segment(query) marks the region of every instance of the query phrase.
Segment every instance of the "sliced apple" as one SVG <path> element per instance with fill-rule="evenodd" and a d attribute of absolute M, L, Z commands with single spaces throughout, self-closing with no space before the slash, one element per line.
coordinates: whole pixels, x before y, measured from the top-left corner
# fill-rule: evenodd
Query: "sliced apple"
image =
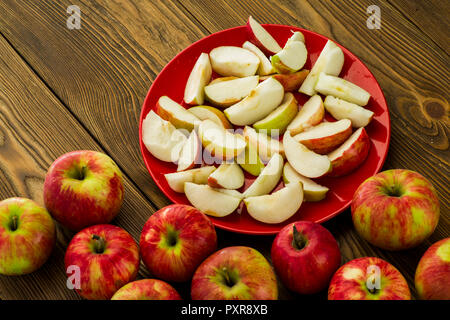
<path fill-rule="evenodd" d="M 162 161 L 171 162 L 176 163 L 179 159 L 181 151 L 186 142 L 187 138 L 182 132 L 178 130 L 169 122 L 163 119 L 152 110 L 151 110 L 142 123 L 142 136 L 143 142 L 147 149 L 153 156 Z"/>
<path fill-rule="evenodd" d="M 337 76 L 339 75 L 342 69 L 344 62 L 344 55 L 340 47 L 330 40 L 328 40 L 311 70 L 299 89 L 299 92 L 312 96 L 316 93 L 315 87 L 320 73 L 323 72 L 330 75 Z"/>
<path fill-rule="evenodd" d="M 304 34 L 299 31 L 295 31 L 295 32 L 291 30 L 292 34 L 293 33 L 291 37 L 288 39 L 286 43 L 288 43 L 294 41 L 299 41 L 304 43 L 305 41 Z"/>
<path fill-rule="evenodd" d="M 233 162 L 230 163 L 224 162 L 208 177 L 208 185 L 215 188 L 233 189 L 238 189 L 243 186 L 244 182 L 244 174 L 242 170 L 239 165 Z"/>
<path fill-rule="evenodd" d="M 201 106 L 197 106 L 189 108 L 188 111 L 195 115 L 195 116 L 201 120 L 206 120 L 208 119 L 212 121 L 225 129 L 232 129 L 233 127 L 224 114 L 224 113 L 216 108 L 209 106 L 203 105 L 199 105 Z"/>
<path fill-rule="evenodd" d="M 279 140 L 272 138 L 265 133 L 261 132 L 256 132 L 253 128 L 246 126 L 244 129 L 243 134 L 248 143 L 253 145 L 256 149 L 260 158 L 265 162 L 268 162 L 273 155 L 277 153 L 281 154 L 283 157 L 285 153 L 283 145 Z"/>
<path fill-rule="evenodd" d="M 274 38 L 254 19 L 250 16 L 247 22 L 247 30 L 250 41 L 260 48 L 266 55 L 272 55 L 282 50 L 282 49 Z"/>
<path fill-rule="evenodd" d="M 212 68 L 210 62 L 208 53 L 202 53 L 199 57 L 194 66 L 187 81 L 184 94 L 184 101 L 188 104 L 203 104 L 204 100 L 204 88 L 211 78 L 212 72 Z"/>
<path fill-rule="evenodd" d="M 215 169 L 216 171 L 216 167 L 212 166 L 204 166 L 204 167 L 188 170 L 180 172 L 170 173 L 164 175 L 168 183 L 170 188 L 176 192 L 184 193 L 184 182 L 191 182 L 197 184 L 207 184 L 208 178 Z"/>
<path fill-rule="evenodd" d="M 243 48 L 248 50 L 254 53 L 259 58 L 260 62 L 259 66 L 257 70 L 257 74 L 261 76 L 268 75 L 276 72 L 272 65 L 270 61 L 262 51 L 256 46 L 252 43 L 248 41 L 246 41 L 242 46 Z"/>
<path fill-rule="evenodd" d="M 329 154 L 328 155 L 332 165 L 332 170 L 328 176 L 337 177 L 345 175 L 351 172 L 361 165 L 367 157 L 370 147 L 370 141 L 365 129 L 362 127 L 357 130 L 338 148 Z"/>
<path fill-rule="evenodd" d="M 297 101 L 292 93 L 288 92 L 284 96 L 283 100 L 280 106 L 273 110 L 269 115 L 253 124 L 253 126 L 257 131 L 264 130 L 271 136 L 275 135 L 279 135 L 283 134 L 289 124 L 295 117 L 298 111 L 298 106 Z"/>
<path fill-rule="evenodd" d="M 279 81 L 282 85 L 285 91 L 285 92 L 289 92 L 298 90 L 300 86 L 305 79 L 309 73 L 309 70 L 302 70 L 297 72 L 288 74 L 276 74 L 268 76 L 261 76 L 258 81 L 262 82 L 270 77 L 272 77 Z"/>
<path fill-rule="evenodd" d="M 277 107 L 278 107 L 283 99 L 284 93 L 283 87 L 277 80 L 270 78 L 258 84 L 256 88 L 252 90 L 248 96 L 239 102 L 228 108 L 224 112 L 231 123 L 242 126 L 252 124 L 266 116 Z"/>
<path fill-rule="evenodd" d="M 294 139 L 306 146 L 309 149 L 320 154 L 327 154 L 343 143 L 352 133 L 352 124 L 350 120 L 346 119 L 344 119 L 334 122 L 324 122 L 305 131 L 295 136 Z"/>
<path fill-rule="evenodd" d="M 264 223 L 275 224 L 285 221 L 294 215 L 300 208 L 303 201 L 303 192 L 301 182 L 289 183 L 283 188 L 269 195 L 256 196 L 243 199 L 250 216 L 259 221 Z"/>
<path fill-rule="evenodd" d="M 326 110 L 337 120 L 344 119 L 349 119 L 351 122 L 353 127 L 360 128 L 358 127 L 363 127 L 369 124 L 374 116 L 373 112 L 358 105 L 332 96 L 327 96 L 324 101 L 324 105 Z"/>
<path fill-rule="evenodd" d="M 166 96 L 161 96 L 156 104 L 157 110 L 158 115 L 165 120 L 169 121 L 177 128 L 182 129 L 186 129 L 190 131 L 194 129 L 195 124 L 200 121 L 196 116 L 189 112 L 182 106 L 174 101 L 170 98 Z"/>
<path fill-rule="evenodd" d="M 245 198 L 267 194 L 271 192 L 275 188 L 279 181 L 281 176 L 284 162 L 283 158 L 280 154 L 276 153 L 272 157 L 266 166 L 258 177 L 254 181 L 250 186 L 250 187 L 245 190 L 243 194 Z"/>
<path fill-rule="evenodd" d="M 317 202 L 325 198 L 327 193 L 329 189 L 326 187 L 318 184 L 312 180 L 299 174 L 298 172 L 294 170 L 290 164 L 286 162 L 283 169 L 283 180 L 285 184 L 296 183 L 301 182 L 303 186 L 304 198 L 305 201 Z"/>
<path fill-rule="evenodd" d="M 202 164 L 202 146 L 197 134 L 194 129 L 190 135 L 186 142 L 181 151 L 180 156 L 178 163 L 177 171 L 182 171 L 193 168 L 197 164 Z"/>
<path fill-rule="evenodd" d="M 265 167 L 265 166 L 257 152 L 257 148 L 254 144 L 247 142 L 247 144 L 244 152 L 237 156 L 236 160 L 239 165 L 246 171 L 252 175 L 258 176 Z"/>
<path fill-rule="evenodd" d="M 325 73 L 321 73 L 318 78 L 315 88 L 316 91 L 325 95 L 331 95 L 336 97 L 361 106 L 365 106 L 368 102 L 370 98 L 370 94 L 365 90 L 347 80 L 334 76 L 326 75 Z"/>
<path fill-rule="evenodd" d="M 288 130 L 283 137 L 283 144 L 287 160 L 296 171 L 304 176 L 311 178 L 315 178 L 323 176 L 328 173 L 331 169 L 331 163 L 329 159 L 326 155 L 320 155 L 310 150 L 302 144 L 296 141 L 291 135 Z"/>
<path fill-rule="evenodd" d="M 271 57 L 271 61 L 272 65 L 277 72 L 282 73 L 293 73 L 299 70 L 303 67 L 306 62 L 307 58 L 307 50 L 305 45 L 303 42 L 290 40 L 286 44 L 284 48 L 279 52 Z"/>
<path fill-rule="evenodd" d="M 218 78 L 214 80 L 208 85 L 205 88 L 206 99 L 216 106 L 227 107 L 232 105 L 240 101 L 244 98 L 249 95 L 251 91 L 255 89 L 258 84 L 259 78 L 258 76 L 250 76 L 242 78 L 232 77 L 228 77 Z"/>
<path fill-rule="evenodd" d="M 217 191 L 234 197 L 243 200 L 244 198 L 244 194 L 236 190 L 230 189 L 224 189 L 220 188 L 218 189 L 214 189 Z"/>
<path fill-rule="evenodd" d="M 203 185 L 186 182 L 184 186 L 184 191 L 188 199 L 193 206 L 204 213 L 211 216 L 218 217 L 223 217 L 228 215 L 237 209 L 241 201 L 241 199 L 232 195 L 219 191 L 207 185 Z"/>
<path fill-rule="evenodd" d="M 306 129 L 318 124 L 322 121 L 324 117 L 325 111 L 322 99 L 319 95 L 314 95 L 306 102 L 289 125 L 288 124 L 287 130 L 291 132 L 291 136 L 292 135 L 298 134 Z"/>
<path fill-rule="evenodd" d="M 245 77 L 254 75 L 259 67 L 260 60 L 255 54 L 248 50 L 240 47 L 230 46 L 220 46 L 213 49 L 210 53 L 210 59 L 213 71 L 223 76 L 228 76 Z"/>

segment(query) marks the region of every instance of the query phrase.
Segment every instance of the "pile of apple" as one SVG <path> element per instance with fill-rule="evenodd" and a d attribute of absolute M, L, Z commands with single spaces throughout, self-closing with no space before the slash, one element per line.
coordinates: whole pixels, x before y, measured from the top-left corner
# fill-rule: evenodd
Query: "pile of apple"
<path fill-rule="evenodd" d="M 184 193 L 191 204 L 206 214 L 216 217 L 224 217 L 235 211 L 243 200 L 250 216 L 261 222 L 273 224 L 280 223 L 288 219 L 298 211 L 303 201 L 319 201 L 325 198 L 328 188 L 317 183 L 311 179 L 327 176 L 338 177 L 349 173 L 363 163 L 369 152 L 370 141 L 364 127 L 370 123 L 374 113 L 364 107 L 370 99 L 370 94 L 356 85 L 338 77 L 344 64 L 344 53 L 332 40 L 327 42 L 311 70 L 303 70 L 308 55 L 303 34 L 296 30 L 281 49 L 276 40 L 251 16 L 248 21 L 249 40 L 240 47 L 232 46 L 221 46 L 199 56 L 188 78 L 184 94 L 184 102 L 191 106 L 187 109 L 167 96 L 160 97 L 156 105 L 156 112 L 150 111 L 142 123 L 143 142 L 151 154 L 159 160 L 176 163 L 176 172 L 164 175 L 169 185 L 175 192 Z M 236 191 L 244 186 L 244 171 L 257 178 L 244 192 Z M 293 92 L 309 95 L 309 99 L 300 109 Z M 271 193 L 278 184 L 282 176 L 284 181 L 284 188 Z M 325 110 L 333 116 L 336 121 L 324 121 Z M 319 94 L 326 96 L 324 101 Z M 206 100 L 210 105 L 204 105 Z"/>

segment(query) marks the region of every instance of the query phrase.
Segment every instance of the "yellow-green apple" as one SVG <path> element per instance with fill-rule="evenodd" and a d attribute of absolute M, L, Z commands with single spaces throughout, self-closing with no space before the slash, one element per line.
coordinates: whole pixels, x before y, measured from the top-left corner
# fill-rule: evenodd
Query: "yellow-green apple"
<path fill-rule="evenodd" d="M 282 50 L 282 49 L 274 38 L 250 15 L 247 24 L 247 31 L 250 41 L 263 51 L 268 56 L 272 55 Z"/>
<path fill-rule="evenodd" d="M 370 146 L 370 141 L 365 129 L 362 127 L 357 130 L 340 146 L 329 154 L 328 157 L 332 165 L 332 171 L 327 175 L 334 177 L 339 177 L 347 174 L 353 171 L 364 162 L 369 152 Z"/>
<path fill-rule="evenodd" d="M 127 284 L 118 290 L 113 296 L 110 300 L 181 300 L 181 298 L 177 291 L 170 285 L 163 281 L 155 279 L 142 279 Z"/>
<path fill-rule="evenodd" d="M 352 133 L 352 124 L 350 120 L 346 119 L 343 119 L 335 122 L 323 122 L 295 136 L 294 139 L 301 143 L 309 149 L 319 154 L 328 154 L 345 141 Z"/>
<path fill-rule="evenodd" d="M 429 181 L 417 172 L 403 169 L 394 169 L 382 172 L 368 179 L 361 184 L 354 194 L 351 209 L 353 222 L 357 231 L 365 240 L 378 247 L 388 250 L 399 250 L 411 248 L 416 246 L 433 233 L 438 223 L 440 211 L 438 198 L 435 189 Z"/>
<path fill-rule="evenodd" d="M 208 178 L 215 169 L 216 171 L 216 167 L 212 166 L 203 166 L 205 167 L 197 168 L 180 172 L 169 173 L 164 175 L 167 181 L 170 188 L 176 192 L 184 193 L 184 182 L 190 182 L 198 184 L 207 184 Z"/>
<path fill-rule="evenodd" d="M 285 154 L 284 150 L 283 145 L 280 141 L 269 136 L 264 132 L 257 132 L 252 128 L 247 125 L 244 129 L 243 134 L 248 144 L 253 146 L 257 151 L 259 156 L 263 162 L 268 162 L 274 154 L 278 153 L 283 156 Z"/>
<path fill-rule="evenodd" d="M 99 224 L 108 223 L 118 214 L 124 200 L 124 190 L 122 173 L 114 161 L 107 155 L 99 152 L 86 150 L 80 150 L 68 153 L 55 160 L 49 169 L 45 178 L 43 195 L 46 208 L 55 219 L 63 225 L 73 231 L 78 231 L 88 226 Z"/>
<path fill-rule="evenodd" d="M 280 106 L 273 110 L 269 115 L 253 124 L 253 126 L 257 131 L 263 130 L 272 136 L 276 135 L 283 134 L 289 124 L 293 119 L 296 115 L 298 111 L 298 106 L 297 101 L 293 94 L 289 92 L 285 93 L 285 94 Z"/>
<path fill-rule="evenodd" d="M 450 238 L 446 238 L 434 243 L 425 253 L 420 260 L 415 273 L 415 287 L 420 299 L 431 300 L 450 300 Z"/>
<path fill-rule="evenodd" d="M 301 175 L 296 171 L 292 167 L 288 162 L 286 162 L 283 169 L 283 180 L 285 184 L 292 183 L 301 182 L 303 186 L 304 200 L 313 202 L 321 200 L 325 198 L 327 193 L 329 189 L 326 187 L 318 184 L 312 180 L 306 177 Z"/>
<path fill-rule="evenodd" d="M 357 128 L 364 127 L 369 124 L 375 114 L 373 112 L 358 105 L 332 96 L 327 96 L 324 101 L 324 107 L 335 119 L 339 120 L 344 119 L 348 119 L 352 122 L 352 126 Z"/>
<path fill-rule="evenodd" d="M 256 88 L 251 91 L 249 95 L 239 102 L 226 109 L 224 112 L 230 122 L 236 125 L 249 125 L 254 123 L 257 121 L 262 119 L 279 106 L 283 99 L 284 93 L 283 87 L 278 81 L 273 78 L 270 78 L 258 84 Z"/>
<path fill-rule="evenodd" d="M 170 122 L 163 119 L 152 110 L 151 110 L 142 123 L 142 136 L 143 142 L 147 149 L 153 156 L 162 161 L 176 163 L 179 159 L 181 151 L 187 139 L 185 135 L 181 131 L 176 129 Z"/>
<path fill-rule="evenodd" d="M 295 33 L 286 43 L 283 49 L 271 57 L 271 62 L 274 69 L 279 73 L 287 74 L 296 72 L 302 68 L 306 62 L 308 53 L 304 42 L 296 40 L 298 37 Z"/>
<path fill-rule="evenodd" d="M 203 104 L 204 100 L 204 89 L 210 80 L 212 73 L 212 68 L 210 62 L 208 53 L 201 53 L 192 70 L 186 84 L 184 95 L 184 101 L 188 104 Z"/>
<path fill-rule="evenodd" d="M 225 76 L 247 77 L 255 74 L 259 66 L 260 60 L 254 53 L 246 49 L 234 46 L 220 46 L 211 50 L 210 55 L 210 59 L 213 70 L 220 75 Z"/>
<path fill-rule="evenodd" d="M 325 111 L 322 99 L 319 95 L 314 95 L 303 105 L 299 111 L 296 116 L 288 126 L 287 130 L 291 132 L 291 135 L 295 135 L 309 128 L 318 124 L 322 121 L 324 117 Z"/>
<path fill-rule="evenodd" d="M 342 69 L 344 62 L 344 55 L 342 51 L 335 43 L 330 40 L 328 40 L 311 70 L 299 89 L 299 92 L 312 96 L 316 93 L 315 86 L 317 82 L 319 74 L 323 72 L 330 75 L 337 76 L 339 75 Z"/>
<path fill-rule="evenodd" d="M 9 198 L 0 202 L 0 274 L 10 276 L 28 274 L 40 268 L 48 259 L 54 247 L 56 236 L 55 224 L 47 210 L 32 200 L 21 198 Z"/>
<path fill-rule="evenodd" d="M 222 249 L 209 256 L 197 269 L 192 280 L 191 287 L 191 298 L 194 300 L 274 300 L 278 299 L 278 291 L 275 273 L 269 263 L 263 255 L 253 248 L 241 246 L 235 246 Z"/>
<path fill-rule="evenodd" d="M 242 199 L 240 196 L 236 196 L 236 194 L 227 192 L 225 191 L 234 191 L 236 190 L 231 190 L 212 188 L 209 186 L 186 182 L 184 185 L 184 191 L 187 198 L 193 206 L 205 214 L 216 217 L 223 217 L 229 215 L 237 209 Z"/>
<path fill-rule="evenodd" d="M 328 300 L 410 300 L 411 298 L 409 287 L 405 279 L 399 271 L 391 264 L 377 257 L 364 257 L 349 261 L 338 269 L 332 277 L 328 291 Z"/>
<path fill-rule="evenodd" d="M 283 188 L 271 194 L 246 197 L 244 200 L 249 215 L 256 220 L 264 223 L 275 224 L 285 221 L 294 215 L 299 210 L 303 200 L 303 190 L 301 182 L 288 183 L 284 188 Z"/>
<path fill-rule="evenodd" d="M 244 174 L 240 166 L 234 162 L 223 162 L 208 178 L 208 185 L 214 188 L 234 189 L 238 189 L 243 186 L 244 182 Z"/>
<path fill-rule="evenodd" d="M 271 252 L 272 263 L 278 276 L 286 287 L 295 292 L 302 294 L 312 294 L 317 293 L 328 287 L 329 282 L 331 278 L 340 265 L 341 259 L 338 243 L 330 232 L 325 228 L 317 223 L 306 221 L 298 221 L 285 226 L 277 235 L 272 245 Z"/>
<path fill-rule="evenodd" d="M 249 76 L 244 78 L 232 77 L 227 77 L 217 78 L 205 87 L 205 91 L 206 99 L 216 106 L 223 107 L 228 107 L 240 101 L 250 94 L 251 91 L 256 88 L 259 82 L 259 76 Z"/>
<path fill-rule="evenodd" d="M 102 300 L 111 299 L 115 292 L 129 282 L 135 280 L 139 267 L 139 250 L 137 244 L 129 233 L 122 229 L 114 225 L 100 224 L 83 229 L 74 236 L 70 242 L 65 255 L 65 267 L 70 281 L 73 276 L 79 276 L 79 288 L 75 287 L 76 291 L 83 297 L 90 300 Z M 79 270 L 73 274 L 72 270 Z"/>
<path fill-rule="evenodd" d="M 147 220 L 142 231 L 140 239 L 140 252 L 143 261 L 151 273 L 156 277 L 167 281 L 182 282 L 190 280 L 196 269 L 203 260 L 216 250 L 217 244 L 217 237 L 214 226 L 207 216 L 192 206 L 177 204 L 173 204 L 165 207 L 157 211 Z"/>
<path fill-rule="evenodd" d="M 189 112 L 182 106 L 170 98 L 166 96 L 161 96 L 157 102 L 156 107 L 156 111 L 159 116 L 163 119 L 173 124 L 176 128 L 181 129 L 185 129 L 189 131 L 193 130 L 195 126 L 200 120 L 196 116 Z"/>
<path fill-rule="evenodd" d="M 275 153 L 257 178 L 253 182 L 244 192 L 244 197 L 248 198 L 249 197 L 264 195 L 269 193 L 275 188 L 279 181 L 282 173 L 283 163 L 284 163 L 283 158 L 279 153 Z"/>
<path fill-rule="evenodd" d="M 344 100 L 361 106 L 365 106 L 368 102 L 370 98 L 370 95 L 367 91 L 345 79 L 334 76 L 328 75 L 323 72 L 319 74 L 317 82 L 315 86 L 315 90 L 320 93 L 324 95 L 331 95 Z"/>
<path fill-rule="evenodd" d="M 303 82 L 309 73 L 309 70 L 304 69 L 302 70 L 294 73 L 286 74 L 277 74 L 265 76 L 261 76 L 259 79 L 260 83 L 261 82 L 269 78 L 269 77 L 273 77 L 274 78 L 281 83 L 283 87 L 285 92 L 289 92 L 298 90 L 300 86 Z"/>
<path fill-rule="evenodd" d="M 316 178 L 321 177 L 328 173 L 332 169 L 331 163 L 329 159 L 326 155 L 321 155 L 314 152 L 310 150 L 305 146 L 294 139 L 291 135 L 290 131 L 286 131 L 283 137 L 283 144 L 285 152 L 286 158 L 292 167 L 300 174 L 309 178 Z"/>
<path fill-rule="evenodd" d="M 202 145 L 195 130 L 193 130 L 190 135 L 183 147 L 180 153 L 180 156 L 178 162 L 177 171 L 182 171 L 187 170 L 192 168 L 198 164 L 202 164 Z"/>
<path fill-rule="evenodd" d="M 236 162 L 246 171 L 254 176 L 258 176 L 264 168 L 265 166 L 260 157 L 257 151 L 257 146 L 248 141 L 245 150 L 236 158 Z"/>
<path fill-rule="evenodd" d="M 270 61 L 262 51 L 256 46 L 252 43 L 248 41 L 246 41 L 242 46 L 243 48 L 248 50 L 254 53 L 259 58 L 260 62 L 259 66 L 257 70 L 257 74 L 261 76 L 269 75 L 270 74 L 275 73 L 275 70 L 272 65 Z"/>

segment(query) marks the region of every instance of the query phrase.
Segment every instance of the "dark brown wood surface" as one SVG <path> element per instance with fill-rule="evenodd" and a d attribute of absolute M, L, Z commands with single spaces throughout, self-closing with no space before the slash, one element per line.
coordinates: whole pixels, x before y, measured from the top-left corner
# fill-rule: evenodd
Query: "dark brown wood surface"
<path fill-rule="evenodd" d="M 77 149 L 91 149 L 105 151 L 118 163 L 126 178 L 126 202 L 114 223 L 125 228 L 137 239 L 145 221 L 154 211 L 170 203 L 153 182 L 143 163 L 138 144 L 138 123 L 141 106 L 152 81 L 167 62 L 188 45 L 211 33 L 245 23 L 250 14 L 260 22 L 294 25 L 320 33 L 338 42 L 356 54 L 373 72 L 385 94 L 390 110 L 392 131 L 390 151 L 384 168 L 406 168 L 420 172 L 431 180 L 436 188 L 441 202 L 441 219 L 435 233 L 416 249 L 398 252 L 389 252 L 373 247 L 359 237 L 353 228 L 348 210 L 325 224 L 339 242 L 344 262 L 363 256 L 378 256 L 394 264 L 406 278 L 414 295 L 413 277 L 418 260 L 431 243 L 450 235 L 448 187 L 449 183 L 449 104 L 448 5 L 443 1 L 412 1 L 394 0 L 377 2 L 381 10 L 381 30 L 369 30 L 366 25 L 366 8 L 374 1 L 237 1 L 221 0 L 199 1 L 191 0 L 169 1 L 69 1 L 25 1 L 3 0 L 0 6 L 0 199 L 15 196 L 30 197 L 42 203 L 42 185 L 46 170 L 55 158 L 66 152 Z M 57 246 L 49 261 L 38 272 L 22 277 L 0 277 L 0 299 L 70 299 L 79 297 L 65 286 L 63 255 L 72 234 L 59 227 Z M 218 230 L 219 246 L 246 245 L 257 249 L 270 259 L 270 248 L 273 237 L 248 236 Z M 80 31 L 66 28 L 67 7 L 74 4 L 81 8 L 82 23 Z M 286 290 L 280 283 L 280 298 L 285 299 L 300 297 Z M 185 299 L 189 299 L 189 283 L 176 286 Z M 326 299 L 326 292 L 303 298 Z M 142 266 L 140 277 L 150 276 Z"/>

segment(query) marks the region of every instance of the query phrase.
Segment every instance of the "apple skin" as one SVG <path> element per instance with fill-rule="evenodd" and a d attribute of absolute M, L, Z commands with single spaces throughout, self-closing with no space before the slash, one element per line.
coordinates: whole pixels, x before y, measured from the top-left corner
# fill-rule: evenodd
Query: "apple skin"
<path fill-rule="evenodd" d="M 439 241 L 430 246 L 420 260 L 415 275 L 415 286 L 420 299 L 429 300 L 450 300 L 450 237 Z"/>
<path fill-rule="evenodd" d="M 129 282 L 135 280 L 139 267 L 139 250 L 137 244 L 128 232 L 114 225 L 103 224 L 89 227 L 77 233 L 72 239 L 67 249 L 65 256 L 65 266 L 67 271 L 69 266 L 78 266 L 80 269 L 80 284 L 81 288 L 76 290 L 80 295 L 86 299 L 93 300 L 110 300 L 116 291 Z M 73 275 L 68 273 L 69 276 Z"/>
<path fill-rule="evenodd" d="M 339 268 L 331 280 L 328 292 L 328 300 L 410 300 L 411 298 L 409 287 L 404 277 L 394 266 L 379 258 L 373 257 L 365 257 L 352 260 Z M 380 284 L 381 288 L 372 294 L 366 286 L 368 276 L 367 271 L 369 266 L 377 266 L 380 270 Z"/>
<path fill-rule="evenodd" d="M 392 169 L 380 173 L 364 181 L 358 188 L 353 197 L 351 208 L 353 223 L 358 233 L 366 240 L 375 246 L 388 250 L 401 250 L 411 248 L 416 246 L 433 233 L 438 223 L 440 213 L 439 202 L 434 188 L 429 181 L 416 172 L 403 169 Z"/>
<path fill-rule="evenodd" d="M 52 216 L 63 225 L 73 231 L 78 231 L 91 225 L 108 223 L 118 214 L 123 202 L 124 195 L 123 178 L 120 169 L 110 157 L 100 152 L 83 150 L 68 153 L 60 157 L 52 164 L 47 173 L 44 185 L 44 199 L 45 205 Z"/>
<path fill-rule="evenodd" d="M 180 296 L 176 290 L 172 286 L 165 282 L 160 280 L 154 279 L 142 279 L 127 284 L 118 290 L 113 296 L 110 300 L 182 300 Z"/>
<path fill-rule="evenodd" d="M 216 252 L 206 259 L 197 269 L 192 280 L 191 287 L 191 298 L 194 300 L 276 300 L 278 297 L 278 291 L 275 273 L 269 263 L 262 254 L 253 248 L 241 246 L 226 247 Z M 227 279 L 232 282 L 228 286 Z"/>
<path fill-rule="evenodd" d="M 40 268 L 48 259 L 53 249 L 56 239 L 56 230 L 55 225 L 48 211 L 32 200 L 21 198 L 9 198 L 0 202 L 0 274 L 11 276 L 28 274 Z"/>
<path fill-rule="evenodd" d="M 250 42 L 257 46 L 266 56 L 270 56 L 276 54 L 277 52 L 272 51 L 265 47 L 258 39 L 255 35 L 250 24 L 250 16 L 246 24 L 247 35 Z M 280 50 L 283 48 L 279 47 L 278 50 Z M 274 38 L 275 42 L 278 42 L 275 40 Z"/>
<path fill-rule="evenodd" d="M 156 277 L 167 281 L 182 282 L 190 280 L 199 264 L 217 248 L 217 236 L 213 225 L 207 216 L 195 208 L 187 205 L 176 204 L 167 206 L 154 213 L 148 220 L 144 226 L 140 239 L 140 250 L 143 261 L 152 274 Z"/>
<path fill-rule="evenodd" d="M 341 260 L 341 256 L 337 242 L 330 232 L 325 228 L 319 224 L 307 221 L 298 221 L 285 226 L 278 234 L 273 242 L 271 252 L 272 262 L 279 278 L 288 289 L 301 294 L 313 294 L 319 292 L 327 287 L 331 278 L 340 265 Z M 294 225 L 299 234 L 301 241 L 307 241 L 301 249 L 294 242 Z"/>
<path fill-rule="evenodd" d="M 270 77 L 272 77 L 279 81 L 282 85 L 285 91 L 286 92 L 290 92 L 297 91 L 309 73 L 309 70 L 304 69 L 304 70 L 299 71 L 294 73 L 286 74 L 277 74 L 265 76 L 260 77 L 259 80 L 261 82 L 269 78 Z"/>

